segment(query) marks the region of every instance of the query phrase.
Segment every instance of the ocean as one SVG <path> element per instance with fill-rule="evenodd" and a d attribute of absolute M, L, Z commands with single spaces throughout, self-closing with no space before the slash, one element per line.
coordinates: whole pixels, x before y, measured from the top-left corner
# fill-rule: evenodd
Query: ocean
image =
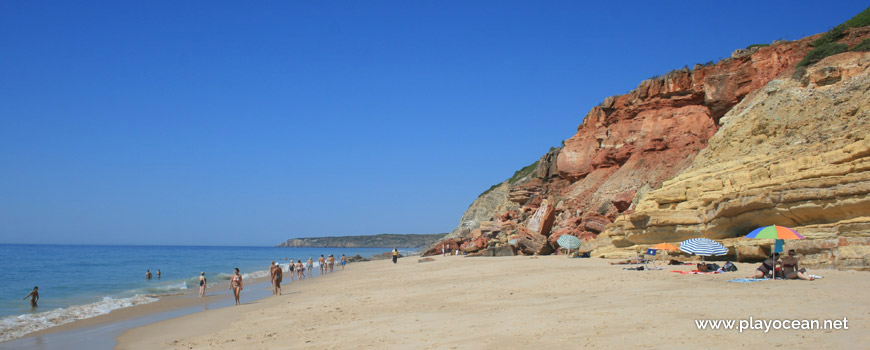
<path fill-rule="evenodd" d="M 0 254 L 3 258 L 4 288 L 0 300 L 0 341 L 12 339 L 31 332 L 107 313 L 115 309 L 157 301 L 160 296 L 198 290 L 198 276 L 205 271 L 209 287 L 224 287 L 237 266 L 245 279 L 268 276 L 268 268 L 272 260 L 278 262 L 286 269 L 288 258 L 306 260 L 311 257 L 317 265 L 318 256 L 333 254 L 338 262 L 342 254 L 349 257 L 358 254 L 366 257 L 390 251 L 390 248 L 295 248 L 271 247 L 155 246 L 0 245 Z M 39 308 L 30 309 L 29 299 L 20 300 L 35 287 L 39 286 Z M 146 270 L 150 270 L 154 277 L 150 280 L 145 279 Z M 404 254 L 412 253 L 411 249 L 399 249 Z M 159 268 L 162 274 L 159 280 L 156 275 Z"/>

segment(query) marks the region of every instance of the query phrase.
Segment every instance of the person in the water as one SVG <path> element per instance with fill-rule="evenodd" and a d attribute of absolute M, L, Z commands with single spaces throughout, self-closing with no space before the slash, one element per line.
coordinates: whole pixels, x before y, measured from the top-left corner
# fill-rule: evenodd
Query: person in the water
<path fill-rule="evenodd" d="M 38 307 L 37 302 L 39 299 L 38 286 L 35 286 L 34 288 L 29 294 L 22 298 L 22 300 L 26 299 L 29 297 L 31 298 L 30 303 L 32 308 L 34 308 Z"/>

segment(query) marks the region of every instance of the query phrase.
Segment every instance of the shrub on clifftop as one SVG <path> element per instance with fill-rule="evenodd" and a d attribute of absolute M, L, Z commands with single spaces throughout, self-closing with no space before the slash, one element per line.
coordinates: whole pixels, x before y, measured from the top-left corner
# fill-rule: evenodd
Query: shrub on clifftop
<path fill-rule="evenodd" d="M 870 39 L 864 39 L 863 41 L 856 45 L 850 50 L 852 51 L 870 51 Z"/>

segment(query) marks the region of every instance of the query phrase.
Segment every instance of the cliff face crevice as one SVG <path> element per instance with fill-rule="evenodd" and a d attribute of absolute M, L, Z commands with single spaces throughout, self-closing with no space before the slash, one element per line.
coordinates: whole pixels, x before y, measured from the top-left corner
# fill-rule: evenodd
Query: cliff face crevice
<path fill-rule="evenodd" d="M 863 180 L 842 180 L 860 172 L 861 157 L 837 164 L 838 173 L 822 179 L 810 176 L 781 178 L 782 171 L 794 177 L 797 165 L 782 168 L 789 157 L 807 156 L 807 152 L 833 152 L 820 145 L 860 148 L 866 95 L 850 92 L 861 91 L 860 78 L 866 72 L 863 53 L 844 53 L 827 58 L 809 68 L 801 82 L 790 79 L 795 67 L 812 48 L 809 44 L 821 35 L 790 42 L 779 42 L 769 46 L 735 51 L 730 58 L 708 66 L 697 65 L 644 81 L 628 94 L 609 97 L 588 112 L 574 134 L 562 147 L 541 157 L 534 179 L 507 185 L 504 201 L 514 204 L 508 210 L 497 210 L 475 231 L 450 237 L 476 253 L 512 242 L 515 250 L 528 254 L 547 254 L 558 251 L 555 241 L 567 233 L 585 239 L 584 249 L 600 256 L 630 256 L 644 244 L 677 241 L 693 237 L 734 238 L 756 224 L 782 223 L 827 233 L 818 239 L 841 238 L 832 231 L 861 238 L 870 234 L 858 232 L 865 223 L 856 217 L 869 216 L 857 194 L 845 196 L 817 194 L 823 187 L 834 193 L 863 187 Z M 870 28 L 851 28 L 843 39 L 855 44 L 870 36 Z M 677 184 L 687 173 L 703 169 L 706 180 Z M 799 159 L 796 163 L 828 168 L 821 159 Z M 745 257 L 761 254 L 757 245 L 741 248 Z M 751 187 L 765 182 L 770 183 L 786 181 L 783 185 Z M 832 113 L 851 123 L 829 121 Z M 759 145 L 771 144 L 766 154 L 758 153 Z M 753 165 L 736 169 L 730 162 Z M 814 213 L 815 208 L 829 208 L 825 214 Z M 786 147 L 794 147 L 794 153 L 779 152 Z M 776 220 L 749 219 L 777 216 Z M 776 160 L 778 165 L 764 165 Z"/>

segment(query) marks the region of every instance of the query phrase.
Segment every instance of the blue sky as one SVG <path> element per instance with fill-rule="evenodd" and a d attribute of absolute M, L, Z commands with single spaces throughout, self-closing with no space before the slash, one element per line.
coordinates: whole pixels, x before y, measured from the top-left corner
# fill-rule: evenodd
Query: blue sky
<path fill-rule="evenodd" d="M 0 1 L 0 243 L 103 244 L 272 245 L 292 237 L 389 233 L 431 233 L 452 231 L 466 207 L 481 193 L 571 136 L 588 110 L 608 96 L 628 92 L 644 79 L 681 67 L 728 57 L 734 49 L 781 39 L 792 40 L 828 30 L 868 7 L 867 1 L 843 1 L 825 5 L 809 1 L 582 2 L 356 1 L 150 1 L 146 2 L 84 1 Z"/>

